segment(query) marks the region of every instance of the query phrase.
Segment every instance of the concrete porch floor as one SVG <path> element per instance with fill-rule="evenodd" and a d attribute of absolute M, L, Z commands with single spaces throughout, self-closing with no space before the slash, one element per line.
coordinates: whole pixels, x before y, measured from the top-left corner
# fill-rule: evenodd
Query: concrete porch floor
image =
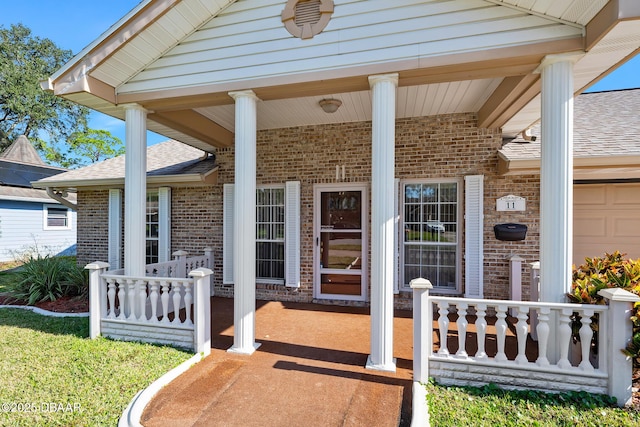
<path fill-rule="evenodd" d="M 409 311 L 396 311 L 394 322 L 394 355 L 397 359 L 397 371 L 392 373 L 364 369 L 370 349 L 370 321 L 368 309 L 297 303 L 256 301 L 256 341 L 262 344 L 252 356 L 234 355 L 226 351 L 233 343 L 233 299 L 212 298 L 212 353 L 160 391 L 147 407 L 140 422 L 146 427 L 163 426 L 324 426 L 408 426 L 410 422 L 412 371 L 412 317 Z"/>

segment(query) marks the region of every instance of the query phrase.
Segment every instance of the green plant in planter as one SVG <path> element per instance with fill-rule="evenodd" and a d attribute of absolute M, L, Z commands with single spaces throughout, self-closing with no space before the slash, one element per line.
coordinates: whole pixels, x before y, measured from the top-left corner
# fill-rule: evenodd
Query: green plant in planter
<path fill-rule="evenodd" d="M 610 288 L 621 288 L 640 296 L 640 259 L 624 259 L 625 255 L 616 250 L 613 254 L 606 253 L 604 257 L 585 258 L 585 263 L 573 270 L 572 290 L 567 295 L 571 302 L 589 304 L 605 304 L 604 299 L 597 294 L 601 289 Z M 634 312 L 631 318 L 634 324 L 632 342 L 623 351 L 634 359 L 635 366 L 640 368 L 640 303 L 635 303 Z M 593 321 L 592 326 L 597 330 L 597 321 Z M 578 319 L 574 319 L 574 323 L 579 323 Z M 598 336 L 594 334 L 594 339 Z M 579 328 L 578 324 L 574 325 Z"/>

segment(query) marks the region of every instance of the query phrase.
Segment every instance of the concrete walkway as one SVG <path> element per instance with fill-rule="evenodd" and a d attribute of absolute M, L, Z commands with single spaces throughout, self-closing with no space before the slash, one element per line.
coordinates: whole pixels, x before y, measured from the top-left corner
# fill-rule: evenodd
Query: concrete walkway
<path fill-rule="evenodd" d="M 212 298 L 212 354 L 179 377 L 158 393 L 146 408 L 141 420 L 144 427 L 167 426 L 323 426 L 409 426 L 410 420 L 412 373 L 412 320 L 410 312 L 397 311 L 394 323 L 394 355 L 397 359 L 397 373 L 388 373 L 364 369 L 370 349 L 370 321 L 367 309 L 281 302 L 257 302 L 256 321 L 256 339 L 262 346 L 251 356 L 234 355 L 226 352 L 233 342 L 233 299 Z"/>

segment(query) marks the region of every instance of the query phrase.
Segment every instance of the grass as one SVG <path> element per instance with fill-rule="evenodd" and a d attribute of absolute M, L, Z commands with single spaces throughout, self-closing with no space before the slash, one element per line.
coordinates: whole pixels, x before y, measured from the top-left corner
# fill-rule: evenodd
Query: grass
<path fill-rule="evenodd" d="M 0 415 L 0 426 L 115 426 L 122 412 L 136 393 L 166 372 L 189 358 L 191 354 L 174 348 L 135 343 L 118 342 L 101 338 L 94 340 L 88 340 L 88 318 L 48 317 L 18 309 L 0 309 L 0 345 L 3 355 L 0 359 L 0 371 L 2 375 L 0 390 L 0 402 L 3 406 Z"/>
<path fill-rule="evenodd" d="M 640 423 L 640 412 L 616 407 L 611 397 L 604 395 L 593 395 L 583 392 L 575 392 L 556 394 L 550 394 L 534 391 L 512 391 L 502 390 L 491 384 L 482 388 L 472 387 L 450 387 L 429 383 L 426 387 L 431 427 L 460 426 L 464 425 L 513 427 L 517 426 L 538 427 L 565 426 L 598 427 L 604 425 L 624 427 L 637 427 Z"/>

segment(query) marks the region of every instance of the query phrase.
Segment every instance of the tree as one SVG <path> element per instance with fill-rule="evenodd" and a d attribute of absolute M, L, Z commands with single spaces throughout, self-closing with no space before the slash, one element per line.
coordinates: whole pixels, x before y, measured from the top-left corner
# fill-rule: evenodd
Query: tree
<path fill-rule="evenodd" d="M 64 167 L 71 168 L 98 162 L 112 157 L 124 154 L 125 150 L 123 142 L 118 137 L 114 136 L 108 131 L 87 128 L 86 130 L 74 132 L 67 141 L 67 149 L 64 154 L 59 150 L 54 150 L 48 151 L 45 155 L 48 160 L 59 164 Z"/>
<path fill-rule="evenodd" d="M 30 29 L 21 24 L 16 24 L 7 29 L 0 27 L 0 151 L 4 149 L 21 134 L 27 136 L 37 149 L 48 156 L 56 151 L 60 141 L 65 141 L 75 132 L 85 130 L 89 113 L 87 108 L 61 98 L 41 89 L 39 82 L 49 77 L 72 57 L 72 52 L 58 47 L 49 39 L 32 36 Z"/>

